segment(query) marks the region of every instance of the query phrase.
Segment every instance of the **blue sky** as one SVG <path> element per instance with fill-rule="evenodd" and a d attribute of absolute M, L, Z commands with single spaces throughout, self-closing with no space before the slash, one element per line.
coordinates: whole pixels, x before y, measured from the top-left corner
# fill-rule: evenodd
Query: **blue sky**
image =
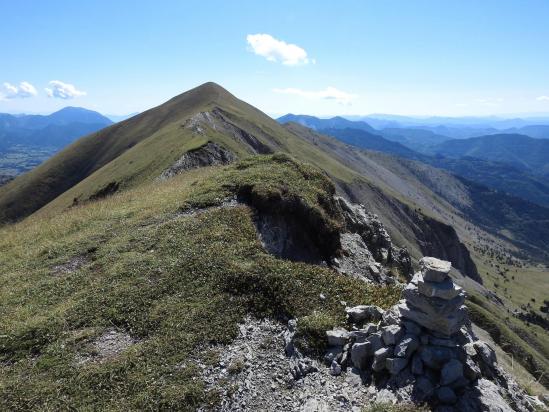
<path fill-rule="evenodd" d="M 385 113 L 427 115 L 477 115 L 531 113 L 549 113 L 549 0 L 452 1 L 246 1 L 40 1 L 0 1 L 0 46 L 3 51 L 0 63 L 0 112 L 50 112 L 67 105 L 82 106 L 110 114 L 123 114 L 147 109 L 203 82 L 215 81 L 243 99 L 272 115 L 290 112 L 321 115 Z"/>

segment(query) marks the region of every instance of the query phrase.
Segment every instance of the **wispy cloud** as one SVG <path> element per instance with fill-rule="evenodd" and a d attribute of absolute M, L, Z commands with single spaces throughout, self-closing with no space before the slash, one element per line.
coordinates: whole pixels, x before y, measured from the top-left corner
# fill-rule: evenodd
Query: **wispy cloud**
<path fill-rule="evenodd" d="M 81 96 L 85 96 L 86 92 L 78 90 L 74 85 L 66 83 L 57 80 L 53 80 L 49 82 L 50 87 L 45 89 L 48 96 L 54 98 L 66 99 L 70 99 Z"/>
<path fill-rule="evenodd" d="M 291 66 L 300 65 L 311 63 L 315 63 L 314 59 L 309 59 L 306 51 L 302 48 L 294 44 L 290 44 L 283 41 L 279 40 L 268 34 L 249 34 L 246 38 L 251 52 L 264 57 L 269 61 L 276 62 L 280 62 L 285 65 Z"/>
<path fill-rule="evenodd" d="M 0 93 L 0 97 L 5 99 L 26 98 L 32 97 L 37 95 L 37 91 L 35 87 L 31 84 L 23 80 L 18 86 L 7 82 L 3 83 L 3 89 Z"/>
<path fill-rule="evenodd" d="M 286 94 L 299 96 L 305 98 L 317 100 L 331 100 L 335 101 L 341 104 L 348 105 L 359 96 L 352 94 L 340 90 L 334 87 L 328 87 L 323 90 L 315 91 L 309 91 L 296 88 L 273 89 L 274 92 L 282 94 Z"/>
<path fill-rule="evenodd" d="M 538 97 L 535 99 L 538 101 L 549 101 L 549 96 L 543 95 Z"/>
<path fill-rule="evenodd" d="M 505 100 L 502 98 L 479 98 L 475 100 L 476 103 L 481 105 L 484 106 L 498 106 Z"/>

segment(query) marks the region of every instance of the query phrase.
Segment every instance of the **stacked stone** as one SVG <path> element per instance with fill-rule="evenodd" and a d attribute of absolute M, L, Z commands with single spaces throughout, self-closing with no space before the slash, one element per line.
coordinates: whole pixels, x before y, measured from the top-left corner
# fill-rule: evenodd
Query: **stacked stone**
<path fill-rule="evenodd" d="M 474 341 L 466 326 L 467 318 L 464 302 L 465 295 L 462 289 L 453 283 L 449 276 L 451 263 L 428 257 L 420 261 L 420 270 L 403 292 L 404 300 L 386 312 L 374 306 L 360 306 L 346 309 L 351 331 L 340 329 L 326 332 L 330 348 L 325 358 L 333 374 L 339 374 L 346 366 L 354 367 L 370 375 L 379 382 L 385 382 L 385 386 L 398 388 L 407 385 L 412 393 L 411 400 L 434 402 L 440 405 L 453 405 L 465 390 L 482 375 L 488 377 L 495 364 L 495 356 L 492 349 L 482 341 Z"/>
<path fill-rule="evenodd" d="M 457 333 L 464 324 L 466 317 L 466 307 L 464 306 L 465 294 L 463 290 L 453 282 L 449 275 L 452 263 L 431 257 L 424 257 L 420 262 L 420 272 L 416 273 L 403 292 L 404 301 L 398 307 L 401 317 L 413 321 L 431 331 L 447 336 Z"/>

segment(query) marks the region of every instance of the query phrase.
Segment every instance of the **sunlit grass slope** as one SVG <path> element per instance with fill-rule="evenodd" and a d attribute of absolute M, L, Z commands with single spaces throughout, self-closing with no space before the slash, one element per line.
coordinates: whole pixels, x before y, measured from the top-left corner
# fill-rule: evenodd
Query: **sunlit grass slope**
<path fill-rule="evenodd" d="M 62 215 L 33 216 L 20 223 L 0 228 L 0 410 L 123 410 L 194 409 L 199 405 L 217 402 L 216 392 L 207 392 L 196 364 L 198 358 L 208 363 L 208 344 L 231 342 L 244 315 L 307 318 L 309 327 L 304 333 L 317 334 L 314 319 L 322 319 L 318 327 L 324 328 L 343 322 L 342 300 L 352 304 L 375 303 L 386 307 L 398 300 L 399 290 L 390 288 L 368 288 L 364 283 L 339 275 L 324 267 L 281 260 L 266 253 L 258 241 L 253 221 L 253 211 L 248 206 L 218 207 L 225 198 L 241 192 L 254 193 L 255 201 L 272 199 L 282 204 L 296 199 L 322 224 L 336 228 L 339 220 L 328 205 L 333 185 L 319 172 L 282 155 L 254 157 L 227 167 L 194 170 L 162 183 L 146 184 L 103 200 L 72 208 Z M 113 330 L 130 335 L 135 344 L 113 357 L 100 361 L 93 361 L 93 342 L 107 331 Z M 189 214 L 195 206 L 212 206 Z M 66 265 L 80 258 L 80 266 Z M 87 355 L 91 361 L 78 362 Z"/>

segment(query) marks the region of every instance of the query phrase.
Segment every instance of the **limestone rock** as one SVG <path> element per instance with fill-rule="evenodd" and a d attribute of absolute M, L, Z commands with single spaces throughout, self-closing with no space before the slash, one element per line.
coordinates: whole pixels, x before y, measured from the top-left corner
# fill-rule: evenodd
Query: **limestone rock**
<path fill-rule="evenodd" d="M 381 348 L 374 353 L 374 360 L 372 365 L 372 369 L 377 372 L 381 371 L 382 370 L 386 367 L 386 359 L 390 356 L 392 356 L 394 348 L 391 346 L 387 346 L 389 347 L 385 347 Z"/>
<path fill-rule="evenodd" d="M 442 334 L 449 336 L 459 331 L 467 315 L 466 306 L 461 306 L 456 312 L 446 316 L 434 317 L 404 302 L 398 304 L 398 308 L 402 317 L 417 323 L 428 329 L 438 331 Z"/>
<path fill-rule="evenodd" d="M 404 330 L 400 326 L 396 325 L 391 325 L 382 329 L 381 334 L 382 338 L 385 345 L 394 345 L 400 340 L 404 333 Z"/>
<path fill-rule="evenodd" d="M 402 339 L 395 348 L 394 353 L 395 357 L 409 358 L 419 346 L 419 340 L 416 335 L 406 334 Z"/>
<path fill-rule="evenodd" d="M 496 384 L 486 379 L 479 379 L 475 387 L 472 392 L 466 396 L 461 397 L 456 407 L 457 410 L 465 412 L 481 411 L 494 412 L 512 412 L 513 410 L 501 395 Z"/>
<path fill-rule="evenodd" d="M 428 345 L 423 347 L 420 353 L 421 359 L 425 365 L 431 368 L 436 369 L 441 369 L 445 363 L 457 357 L 455 352 L 451 349 L 446 347 L 432 346 Z"/>
<path fill-rule="evenodd" d="M 402 358 L 388 358 L 386 359 L 386 363 L 385 365 L 390 374 L 395 375 L 402 371 L 406 366 L 407 366 L 408 362 L 406 359 Z"/>
<path fill-rule="evenodd" d="M 403 296 L 406 300 L 408 304 L 410 304 L 428 314 L 435 316 L 442 316 L 450 314 L 463 305 L 465 301 L 465 294 L 461 293 L 452 299 L 449 300 L 436 297 L 429 297 L 420 293 L 418 286 L 410 282 L 403 291 Z"/>
<path fill-rule="evenodd" d="M 377 332 L 378 328 L 375 324 L 370 323 L 363 326 L 362 329 L 357 330 L 349 332 L 349 338 L 354 341 L 357 342 L 364 342 L 367 337 L 372 334 L 376 332 Z"/>
<path fill-rule="evenodd" d="M 472 344 L 476 350 L 476 351 L 480 358 L 487 367 L 493 368 L 497 360 L 495 352 L 486 342 L 481 341 L 477 341 Z"/>
<path fill-rule="evenodd" d="M 416 284 L 418 288 L 419 293 L 425 296 L 430 297 L 434 297 L 446 300 L 452 299 L 459 295 L 462 292 L 462 288 L 458 286 L 449 278 L 447 278 L 441 282 L 434 282 L 426 281 L 421 273 L 417 273 L 412 280 L 412 283 Z"/>
<path fill-rule="evenodd" d="M 402 323 L 406 330 L 407 334 L 412 334 L 418 336 L 420 335 L 422 331 L 420 326 L 414 322 L 404 320 Z"/>
<path fill-rule="evenodd" d="M 385 326 L 393 325 L 397 325 L 400 324 L 401 319 L 400 318 L 400 313 L 397 307 L 395 306 L 390 309 L 386 311 L 385 312 L 382 317 L 381 324 Z"/>
<path fill-rule="evenodd" d="M 372 352 L 372 354 L 378 350 L 383 346 L 383 343 L 380 332 L 376 332 L 378 333 L 371 334 L 366 340 L 366 342 L 370 343 Z"/>
<path fill-rule="evenodd" d="M 379 281 L 380 269 L 372 254 L 368 249 L 361 236 L 355 233 L 341 233 L 340 240 L 342 255 L 333 261 L 333 266 L 338 272 L 352 276 L 369 282 L 374 281 Z"/>
<path fill-rule="evenodd" d="M 330 366 L 334 360 L 339 360 L 342 356 L 343 352 L 343 348 L 340 346 L 332 346 L 334 347 L 329 347 L 325 355 L 324 356 L 324 361 L 328 367 L 329 366 Z"/>
<path fill-rule="evenodd" d="M 354 323 L 360 323 L 365 321 L 370 322 L 376 322 L 380 320 L 384 312 L 381 308 L 373 305 L 360 305 L 351 308 L 347 308 L 346 311 L 350 321 Z"/>
<path fill-rule="evenodd" d="M 333 360 L 330 367 L 330 374 L 334 376 L 338 376 L 342 373 L 342 369 L 340 365 L 334 360 Z"/>
<path fill-rule="evenodd" d="M 372 346 L 370 342 L 363 342 L 361 343 L 356 343 L 352 346 L 351 351 L 351 358 L 352 364 L 356 367 L 360 369 L 364 369 L 367 361 L 373 354 L 376 351 L 372 351 Z"/>
<path fill-rule="evenodd" d="M 423 257 L 419 262 L 420 268 L 426 281 L 433 282 L 440 282 L 444 281 L 447 277 L 451 269 L 451 262 L 442 260 L 432 257 Z"/>
<path fill-rule="evenodd" d="M 481 372 L 480 369 L 476 363 L 469 357 L 468 356 L 463 366 L 463 372 L 465 377 L 470 380 L 474 380 L 481 376 Z"/>
<path fill-rule="evenodd" d="M 329 346 L 343 346 L 348 341 L 349 337 L 349 333 L 347 330 L 343 329 L 333 329 L 335 330 L 327 331 L 326 334 Z"/>

